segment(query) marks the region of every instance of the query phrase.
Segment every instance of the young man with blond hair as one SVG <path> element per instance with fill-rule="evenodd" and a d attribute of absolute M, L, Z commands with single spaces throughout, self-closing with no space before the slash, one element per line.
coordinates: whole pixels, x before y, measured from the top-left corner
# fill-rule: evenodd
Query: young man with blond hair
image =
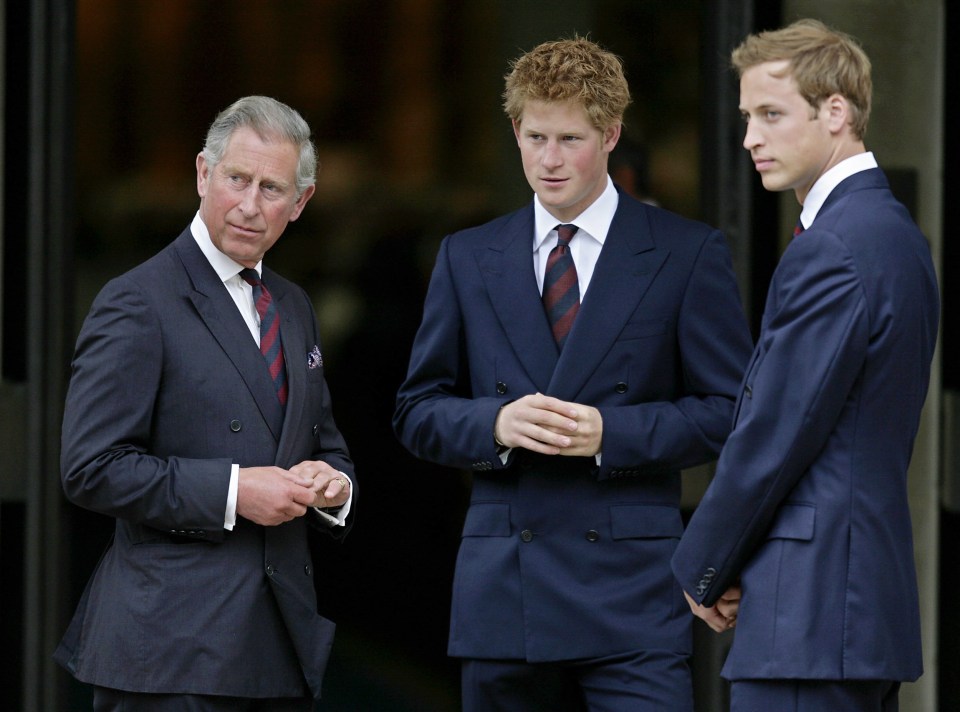
<path fill-rule="evenodd" d="M 523 208 L 481 226 L 450 235 L 442 242 L 394 420 L 397 436 L 417 457 L 473 473 L 473 487 L 456 568 L 448 652 L 463 661 L 463 704 L 465 712 L 692 710 L 689 615 L 668 563 L 682 530 L 679 508 L 680 469 L 713 459 L 728 435 L 735 394 L 751 347 L 724 236 L 710 227 L 643 204 L 618 191 L 607 174 L 608 157 L 619 137 L 629 92 L 619 59 L 587 39 L 576 38 L 543 44 L 516 60 L 506 78 L 505 103 L 534 199 Z"/>
<path fill-rule="evenodd" d="M 731 683 L 732 712 L 891 712 L 897 709 L 899 684 L 922 674 L 919 610 L 906 477 L 927 387 L 938 328 L 939 297 L 928 244 L 904 207 L 892 196 L 887 180 L 863 142 L 870 111 L 870 62 L 853 38 L 806 19 L 780 30 L 748 37 L 732 56 L 740 77 L 740 109 L 747 123 L 744 143 L 767 190 L 793 190 L 802 208 L 798 228 L 773 275 L 756 350 L 744 378 L 733 431 L 721 454 L 715 476 L 671 561 L 693 612 L 719 631 L 736 626 L 734 643 L 722 672 Z"/>

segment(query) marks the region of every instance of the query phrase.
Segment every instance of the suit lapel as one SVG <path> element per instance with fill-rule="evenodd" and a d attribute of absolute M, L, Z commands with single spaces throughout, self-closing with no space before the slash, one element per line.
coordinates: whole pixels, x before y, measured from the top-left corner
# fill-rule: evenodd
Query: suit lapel
<path fill-rule="evenodd" d="M 617 337 L 638 306 L 669 254 L 668 250 L 655 247 L 646 214 L 639 204 L 621 193 L 618 207 L 579 312 L 545 393 L 566 400 L 575 401 L 580 391 L 614 344 Z"/>
<path fill-rule="evenodd" d="M 476 251 L 476 259 L 495 312 L 517 358 L 537 388 L 542 391 L 546 389 L 556 365 L 559 354 L 544 311 L 533 268 L 533 203 L 529 207 L 514 214 L 491 239 L 489 245 Z"/>
<path fill-rule="evenodd" d="M 175 241 L 175 249 L 194 288 L 185 295 L 194 305 L 201 318 L 221 347 L 227 357 L 234 365 L 250 391 L 261 413 L 275 437 L 279 440 L 283 421 L 283 412 L 262 357 L 233 301 L 222 282 L 205 257 L 188 229 Z"/>

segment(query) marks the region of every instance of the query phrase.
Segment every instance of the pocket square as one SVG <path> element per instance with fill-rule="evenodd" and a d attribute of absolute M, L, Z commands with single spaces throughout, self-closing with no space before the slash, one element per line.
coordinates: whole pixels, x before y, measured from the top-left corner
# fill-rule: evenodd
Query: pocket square
<path fill-rule="evenodd" d="M 323 361 L 321 353 L 317 345 L 314 345 L 311 351 L 307 355 L 307 363 L 308 369 L 314 369 L 323 366 Z"/>

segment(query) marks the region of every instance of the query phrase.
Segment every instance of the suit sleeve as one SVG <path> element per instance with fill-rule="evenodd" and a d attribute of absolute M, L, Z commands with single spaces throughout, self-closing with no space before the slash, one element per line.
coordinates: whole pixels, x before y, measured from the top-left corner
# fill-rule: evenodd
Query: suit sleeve
<path fill-rule="evenodd" d="M 777 510 L 825 444 L 862 369 L 868 347 L 869 329 L 864 294 L 855 263 L 843 244 L 832 234 L 809 230 L 789 246 L 777 270 L 768 300 L 761 339 L 746 376 L 738 419 L 719 459 L 716 475 L 693 516 L 671 563 L 682 587 L 703 605 L 712 606 L 723 592 L 738 579 L 741 570 L 766 535 Z"/>
<path fill-rule="evenodd" d="M 681 376 L 676 398 L 614 407 L 600 407 L 603 423 L 602 463 L 599 476 L 603 480 L 613 474 L 644 474 L 658 470 L 676 471 L 716 459 L 730 431 L 735 398 L 752 348 L 752 341 L 743 311 L 727 245 L 722 233 L 714 231 L 703 243 L 694 263 L 679 306 L 676 329 Z"/>
<path fill-rule="evenodd" d="M 82 328 L 77 344 L 65 407 L 61 447 L 61 475 L 65 494 L 73 503 L 93 511 L 164 530 L 205 532 L 204 539 L 223 537 L 223 522 L 231 465 L 230 459 L 157 458 L 148 453 L 156 395 L 163 379 L 163 356 L 158 315 L 129 277 L 111 281 L 97 297 Z"/>
<path fill-rule="evenodd" d="M 406 379 L 399 390 L 393 424 L 398 439 L 414 456 L 450 467 L 468 469 L 477 465 L 470 455 L 486 451 L 486 461 L 492 469 L 504 467 L 497 454 L 493 434 L 494 423 L 499 409 L 508 399 L 489 397 L 471 397 L 462 319 L 452 278 L 452 270 L 449 259 L 449 237 L 441 245 L 425 300 L 422 321 L 411 350 L 411 358 Z"/>

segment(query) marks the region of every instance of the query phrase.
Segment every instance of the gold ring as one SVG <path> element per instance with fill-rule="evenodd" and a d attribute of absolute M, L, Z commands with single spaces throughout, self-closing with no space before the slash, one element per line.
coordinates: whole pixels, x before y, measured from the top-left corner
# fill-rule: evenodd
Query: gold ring
<path fill-rule="evenodd" d="M 336 478 L 336 480 L 340 485 L 342 490 L 346 489 L 348 481 L 346 478 L 341 476 L 341 477 Z"/>

